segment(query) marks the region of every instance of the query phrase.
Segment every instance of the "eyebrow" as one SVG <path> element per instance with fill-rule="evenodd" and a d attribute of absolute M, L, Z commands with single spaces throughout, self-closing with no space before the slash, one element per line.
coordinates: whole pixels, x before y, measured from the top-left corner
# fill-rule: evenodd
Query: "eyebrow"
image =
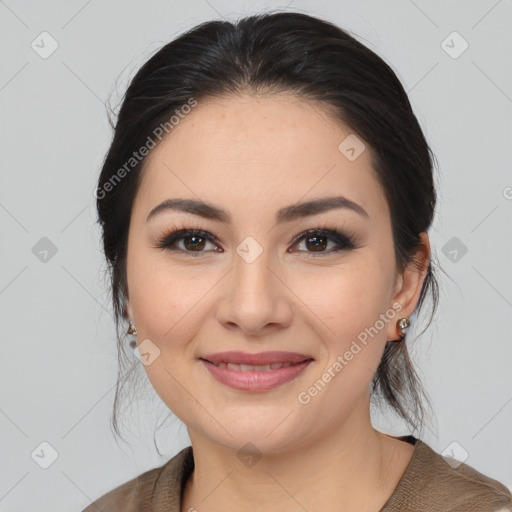
<path fill-rule="evenodd" d="M 351 210 L 368 219 L 369 215 L 363 207 L 356 203 L 342 196 L 322 198 L 292 205 L 282 208 L 276 213 L 276 223 L 290 222 L 302 218 L 310 216 L 334 209 L 342 208 Z M 159 204 L 151 210 L 146 219 L 148 221 L 156 215 L 169 210 L 190 213 L 208 219 L 221 222 L 228 224 L 231 223 L 231 215 L 222 209 L 199 200 L 191 199 L 173 198 L 175 199 L 168 199 Z"/>

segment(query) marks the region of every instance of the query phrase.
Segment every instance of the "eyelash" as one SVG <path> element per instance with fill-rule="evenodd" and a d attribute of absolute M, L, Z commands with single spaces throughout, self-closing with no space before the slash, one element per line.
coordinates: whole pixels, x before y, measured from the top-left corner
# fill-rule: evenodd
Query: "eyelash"
<path fill-rule="evenodd" d="M 189 251 L 177 248 L 173 245 L 179 241 L 194 236 L 203 238 L 215 245 L 220 245 L 219 241 L 211 234 L 201 229 L 195 227 L 185 228 L 181 228 L 174 226 L 170 232 L 167 232 L 158 239 L 158 243 L 154 248 L 172 251 L 182 252 L 193 257 L 197 257 L 209 251 Z M 349 250 L 356 249 L 355 237 L 353 235 L 341 233 L 335 229 L 330 229 L 325 226 L 319 228 L 309 229 L 301 233 L 294 238 L 291 243 L 294 245 L 306 238 L 314 235 L 326 237 L 337 244 L 337 248 L 322 252 L 300 251 L 313 255 L 313 257 L 322 256 L 339 252 L 343 250 Z"/>

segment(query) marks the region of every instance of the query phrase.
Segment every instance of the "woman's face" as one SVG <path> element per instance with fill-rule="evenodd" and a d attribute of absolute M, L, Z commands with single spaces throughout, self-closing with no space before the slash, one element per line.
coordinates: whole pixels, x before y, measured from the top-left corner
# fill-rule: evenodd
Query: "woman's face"
<path fill-rule="evenodd" d="M 311 443 L 336 431 L 350 417 L 354 425 L 368 418 L 369 385 L 381 359 L 386 340 L 397 339 L 396 320 L 413 312 L 421 281 L 396 272 L 389 208 L 372 168 L 370 153 L 348 128 L 328 117 L 319 105 L 285 93 L 265 97 L 243 96 L 200 101 L 149 156 L 132 210 L 127 256 L 128 310 L 138 331 L 137 340 L 149 379 L 164 403 L 187 425 L 190 434 L 236 450 L 249 442 L 263 452 L 274 452 Z M 175 205 L 149 215 L 161 202 L 179 199 L 208 204 L 187 212 Z M 167 234 L 176 229 L 198 229 L 205 233 L 183 233 L 163 248 L 158 247 Z M 308 206 L 309 202 L 342 197 L 323 207 Z M 239 365 L 251 363 L 261 365 L 275 363 L 271 369 Z M 206 361 L 232 362 L 228 368 Z M 263 353 L 262 359 L 253 360 L 249 357 Z M 239 355 L 225 352 L 244 352 L 248 360 Z M 305 233 L 322 229 L 334 232 Z"/>

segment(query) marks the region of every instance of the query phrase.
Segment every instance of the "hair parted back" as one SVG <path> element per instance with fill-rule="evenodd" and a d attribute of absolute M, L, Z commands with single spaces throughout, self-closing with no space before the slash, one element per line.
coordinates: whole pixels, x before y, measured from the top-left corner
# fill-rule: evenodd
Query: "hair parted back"
<path fill-rule="evenodd" d="M 205 22 L 184 33 L 158 50 L 136 73 L 125 94 L 117 116 L 113 138 L 102 167 L 96 192 L 98 213 L 104 252 L 107 260 L 117 333 L 119 372 L 114 404 L 113 427 L 119 436 L 118 419 L 122 390 L 133 370 L 133 357 L 127 356 L 125 334 L 128 319 L 125 306 L 128 295 L 126 269 L 128 231 L 132 206 L 139 186 L 145 157 L 112 187 L 107 186 L 136 150 L 144 145 L 157 126 L 166 122 L 173 113 L 192 98 L 199 102 L 206 98 L 243 94 L 290 92 L 304 99 L 323 102 L 334 116 L 368 144 L 375 173 L 384 191 L 390 210 L 397 268 L 401 270 L 413 261 L 420 244 L 420 233 L 428 230 L 433 220 L 436 198 L 433 176 L 434 157 L 427 143 L 402 85 L 388 64 L 347 32 L 328 22 L 309 15 L 289 12 L 273 12 L 245 17 L 234 23 L 223 21 Z M 429 402 L 411 362 L 406 344 L 388 341 L 373 382 L 372 399 L 383 401 L 414 429 L 422 428 Z M 438 285 L 431 259 L 415 313 L 423 308 L 428 296 L 432 299 L 430 325 L 438 303 Z"/>

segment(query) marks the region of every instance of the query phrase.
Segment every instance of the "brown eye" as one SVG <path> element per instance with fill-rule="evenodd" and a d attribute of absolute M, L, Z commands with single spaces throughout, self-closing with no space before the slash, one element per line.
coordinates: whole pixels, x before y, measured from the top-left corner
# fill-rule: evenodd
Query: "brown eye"
<path fill-rule="evenodd" d="M 317 236 L 319 235 L 311 235 L 306 237 L 305 236 L 306 247 L 314 252 L 323 251 L 327 247 L 328 243 L 328 237 L 323 235 Z"/>
<path fill-rule="evenodd" d="M 334 230 L 324 229 L 313 229 L 299 235 L 295 240 L 294 245 L 304 241 L 305 248 L 304 252 L 310 253 L 329 254 L 343 250 L 347 250 L 356 248 L 353 238 Z M 326 250 L 330 242 L 334 243 L 334 249 L 331 245 L 331 250 Z"/>
<path fill-rule="evenodd" d="M 197 236 L 196 235 L 192 235 L 187 237 L 182 237 L 182 240 L 184 240 L 184 245 L 187 250 L 202 250 L 204 247 L 206 243 L 206 238 Z"/>
<path fill-rule="evenodd" d="M 164 249 L 171 251 L 182 252 L 194 255 L 193 253 L 199 255 L 207 252 L 211 250 L 218 252 L 219 251 L 215 238 L 204 231 L 192 229 L 181 229 L 166 235 L 158 242 L 157 248 Z M 205 250 L 208 243 L 214 248 Z"/>

